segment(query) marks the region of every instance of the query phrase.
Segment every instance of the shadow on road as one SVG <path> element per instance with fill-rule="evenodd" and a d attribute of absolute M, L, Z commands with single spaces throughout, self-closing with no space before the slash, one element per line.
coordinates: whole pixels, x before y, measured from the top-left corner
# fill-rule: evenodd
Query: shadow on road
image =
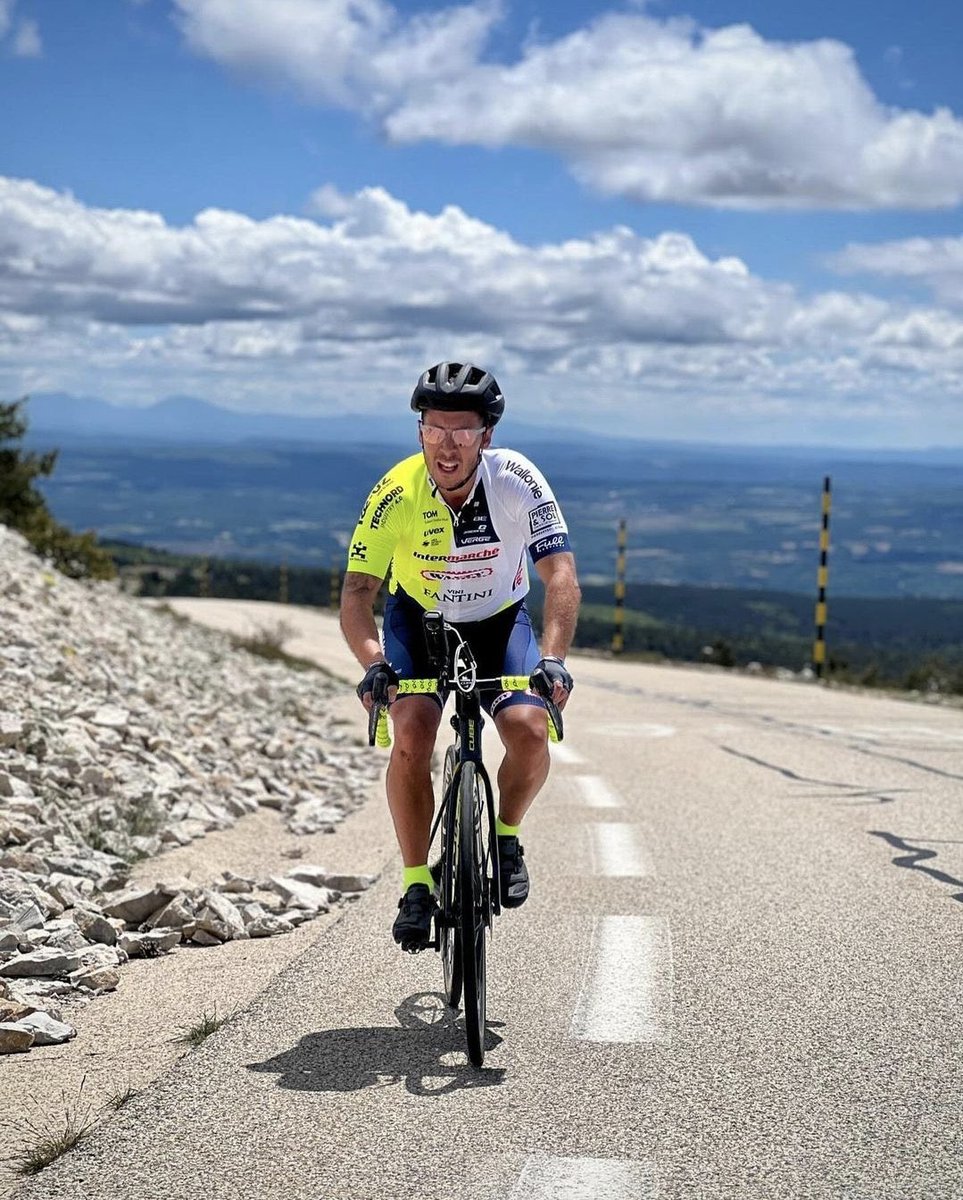
<path fill-rule="evenodd" d="M 440 1096 L 462 1089 L 496 1086 L 504 1081 L 505 1069 L 474 1068 L 467 1060 L 464 1024 L 446 1005 L 440 993 L 415 993 L 404 1000 L 395 1010 L 398 1026 L 324 1030 L 304 1036 L 295 1047 L 263 1062 L 248 1064 L 248 1070 L 279 1075 L 278 1086 L 292 1090 L 348 1092 L 370 1087 L 387 1086 L 403 1082 L 408 1093 L 421 1096 Z M 486 1052 L 491 1050 L 503 1040 L 491 1028 L 501 1023 L 489 1021 L 486 1036 Z"/>
<path fill-rule="evenodd" d="M 940 882 L 954 887 L 963 888 L 963 881 L 933 866 L 925 866 L 921 864 L 937 857 L 939 852 L 925 847 L 911 844 L 909 840 L 886 831 L 870 830 L 870 835 L 880 838 L 893 848 L 904 853 L 898 855 L 892 859 L 894 866 L 921 872 Z M 963 903 L 963 891 L 951 896 L 950 899 Z M 942 844 L 937 841 L 930 844 Z"/>

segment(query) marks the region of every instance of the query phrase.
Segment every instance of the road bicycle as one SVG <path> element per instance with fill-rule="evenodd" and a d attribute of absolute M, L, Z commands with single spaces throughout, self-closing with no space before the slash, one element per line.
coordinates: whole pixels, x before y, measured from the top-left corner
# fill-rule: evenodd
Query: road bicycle
<path fill-rule="evenodd" d="M 455 714 L 450 718 L 455 738 L 446 750 L 442 782 L 442 800 L 431 830 L 431 844 L 440 839 L 440 857 L 432 869 L 438 906 L 433 940 L 428 944 L 441 954 L 446 1002 L 456 1011 L 463 996 L 469 1061 L 480 1068 L 485 1054 L 486 1005 L 486 939 L 492 929 L 493 917 L 500 913 L 499 868 L 493 788 L 482 758 L 481 735 L 484 724 L 479 689 L 498 686 L 503 692 L 534 690 L 546 705 L 551 741 L 563 740 L 562 714 L 551 698 L 551 684 L 541 671 L 529 676 L 478 677 L 476 660 L 460 633 L 436 612 L 424 613 L 425 638 L 435 679 L 401 680 L 397 695 L 445 693 L 450 685 L 455 692 Z M 390 746 L 386 702 L 376 695 L 369 717 L 369 745 Z"/>

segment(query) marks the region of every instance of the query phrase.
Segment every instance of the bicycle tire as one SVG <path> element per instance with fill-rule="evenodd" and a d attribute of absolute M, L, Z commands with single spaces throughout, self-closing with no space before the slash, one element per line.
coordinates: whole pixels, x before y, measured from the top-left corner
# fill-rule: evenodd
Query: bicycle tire
<path fill-rule="evenodd" d="M 481 785 L 474 762 L 462 763 L 458 789 L 458 878 L 460 895 L 459 914 L 465 1021 L 469 1060 L 476 1067 L 482 1067 L 485 1051 L 486 1013 L 486 936 L 488 923 L 486 911 L 485 860 L 483 831 Z"/>
<path fill-rule="evenodd" d="M 442 959 L 445 998 L 448 1007 L 458 1009 L 462 991 L 462 946 L 455 920 L 459 900 L 458 891 L 457 869 L 458 847 L 457 824 L 458 805 L 456 796 L 451 792 L 455 769 L 456 753 L 454 745 L 449 745 L 446 751 L 442 794 L 448 800 L 441 826 L 441 874 L 439 882 L 439 947 Z"/>

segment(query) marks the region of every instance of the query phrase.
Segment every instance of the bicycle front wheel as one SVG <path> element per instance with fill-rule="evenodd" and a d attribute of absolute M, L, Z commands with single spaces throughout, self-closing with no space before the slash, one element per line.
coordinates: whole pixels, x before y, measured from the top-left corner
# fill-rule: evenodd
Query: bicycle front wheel
<path fill-rule="evenodd" d="M 458 791 L 458 883 L 460 894 L 459 917 L 465 1019 L 469 1059 L 474 1066 L 480 1067 L 484 1062 L 486 1019 L 486 933 L 489 922 L 488 908 L 490 901 L 487 882 L 484 823 L 484 802 L 482 786 L 474 763 L 467 762 L 462 765 Z"/>
<path fill-rule="evenodd" d="M 455 922 L 459 906 L 458 885 L 458 807 L 457 798 L 452 789 L 456 755 L 454 746 L 448 746 L 446 754 L 443 778 L 443 794 L 446 806 L 441 822 L 441 848 L 439 892 L 439 941 L 442 960 L 445 996 L 449 1007 L 457 1010 L 462 992 L 462 953 L 460 932 Z"/>

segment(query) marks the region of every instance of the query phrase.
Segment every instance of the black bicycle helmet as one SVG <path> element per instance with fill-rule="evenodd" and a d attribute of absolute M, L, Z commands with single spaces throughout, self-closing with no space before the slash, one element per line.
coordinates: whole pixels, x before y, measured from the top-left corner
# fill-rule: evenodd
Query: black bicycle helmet
<path fill-rule="evenodd" d="M 490 373 L 470 363 L 444 362 L 429 368 L 420 378 L 411 396 L 411 408 L 419 413 L 430 409 L 448 412 L 475 411 L 482 416 L 487 426 L 494 426 L 504 413 L 505 401 L 497 382 Z"/>

